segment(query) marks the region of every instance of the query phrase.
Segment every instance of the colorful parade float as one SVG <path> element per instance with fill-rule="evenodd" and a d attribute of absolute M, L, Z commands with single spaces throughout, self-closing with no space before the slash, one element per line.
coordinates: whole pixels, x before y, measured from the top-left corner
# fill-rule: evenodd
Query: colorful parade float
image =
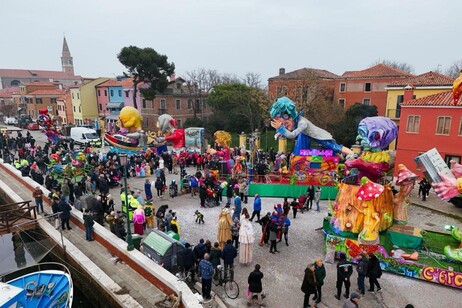
<path fill-rule="evenodd" d="M 442 226 L 433 230 L 426 230 L 408 224 L 408 208 L 410 204 L 409 196 L 418 177 L 403 165 L 397 166 L 397 177 L 395 183 L 399 188 L 399 192 L 393 192 L 392 182 L 387 181 L 385 175 L 389 174 L 393 165 L 388 152 L 384 150 L 397 135 L 396 125 L 388 118 L 380 117 L 370 117 L 362 120 L 359 125 L 357 138 L 363 150 L 355 159 L 347 159 L 345 163 L 345 178 L 338 184 L 338 193 L 335 201 L 330 202 L 330 214 L 323 221 L 323 228 L 326 235 L 326 259 L 331 260 L 340 252 L 346 253 L 347 259 L 356 262 L 361 253 L 374 254 L 379 258 L 382 270 L 409 277 L 461 289 L 462 285 L 462 231 L 456 226 Z M 423 159 L 419 156 L 416 161 L 427 178 L 432 181 L 436 193 L 444 200 L 460 197 L 462 190 L 462 166 L 454 163 L 450 171 L 442 159 Z M 448 169 L 446 173 L 442 172 L 443 165 Z M 434 156 L 424 152 L 424 156 Z"/>

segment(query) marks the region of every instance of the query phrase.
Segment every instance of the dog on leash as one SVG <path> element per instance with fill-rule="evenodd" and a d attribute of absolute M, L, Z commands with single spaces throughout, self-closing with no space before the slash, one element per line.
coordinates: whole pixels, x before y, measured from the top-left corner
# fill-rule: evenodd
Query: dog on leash
<path fill-rule="evenodd" d="M 200 224 L 200 223 L 204 224 L 204 216 L 201 212 L 200 213 L 197 209 L 194 214 L 195 217 L 196 215 L 196 223 Z"/>

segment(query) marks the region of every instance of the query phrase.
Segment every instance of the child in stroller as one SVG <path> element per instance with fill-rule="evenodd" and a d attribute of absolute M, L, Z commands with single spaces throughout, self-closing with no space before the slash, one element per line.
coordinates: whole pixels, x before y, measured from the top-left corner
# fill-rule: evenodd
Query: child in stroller
<path fill-rule="evenodd" d="M 171 198 L 173 198 L 178 195 L 178 184 L 177 186 L 176 180 L 172 180 L 170 185 L 169 186 L 169 193 Z"/>
<path fill-rule="evenodd" d="M 210 208 L 213 207 L 218 206 L 219 204 L 219 202 L 217 202 L 216 195 L 214 189 L 207 187 L 206 190 L 206 194 L 205 205 Z"/>

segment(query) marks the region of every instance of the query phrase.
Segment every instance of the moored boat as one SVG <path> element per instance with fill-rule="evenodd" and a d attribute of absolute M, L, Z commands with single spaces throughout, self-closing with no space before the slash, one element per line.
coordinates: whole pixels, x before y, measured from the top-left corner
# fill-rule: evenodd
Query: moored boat
<path fill-rule="evenodd" d="M 59 263 L 42 263 L 17 270 L 11 273 L 5 274 L 0 277 L 0 308 L 15 307 L 22 307 L 26 308 L 30 307 L 41 308 L 49 307 L 54 308 L 63 308 L 72 306 L 73 294 L 73 284 L 70 272 L 67 267 Z"/>

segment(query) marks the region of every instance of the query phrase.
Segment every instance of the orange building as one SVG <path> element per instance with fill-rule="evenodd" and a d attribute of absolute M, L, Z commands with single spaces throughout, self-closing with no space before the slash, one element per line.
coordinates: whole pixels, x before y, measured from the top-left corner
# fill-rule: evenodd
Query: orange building
<path fill-rule="evenodd" d="M 346 72 L 340 77 L 335 79 L 334 94 L 334 102 L 338 102 L 342 106 L 347 109 L 356 103 L 361 103 L 367 105 L 377 106 L 379 116 L 385 116 L 387 100 L 387 85 L 399 80 L 414 76 L 411 74 L 391 67 L 383 64 L 378 64 L 366 69 L 358 71 L 350 71 Z"/>
<path fill-rule="evenodd" d="M 462 100 L 454 107 L 451 90 L 412 100 L 401 103 L 401 122 L 398 137 L 395 166 L 401 163 L 406 165 L 409 169 L 416 172 L 421 175 L 420 171 L 416 170 L 415 157 L 435 147 L 440 153 L 448 165 L 450 160 L 454 160 L 460 163 L 462 155 L 462 149 L 460 145 L 462 144 Z"/>
<path fill-rule="evenodd" d="M 34 119 L 36 119 L 40 109 L 47 109 L 50 115 L 58 115 L 57 103 L 57 99 L 65 94 L 62 84 L 50 82 L 30 82 L 32 83 L 21 84 L 19 87 L 19 92 L 13 95 L 14 104 L 25 113 L 29 115 Z"/>
<path fill-rule="evenodd" d="M 61 125 L 74 124 L 74 117 L 72 107 L 72 101 L 71 94 L 69 90 L 66 90 L 64 95 L 60 97 L 57 99 L 58 121 Z"/>

